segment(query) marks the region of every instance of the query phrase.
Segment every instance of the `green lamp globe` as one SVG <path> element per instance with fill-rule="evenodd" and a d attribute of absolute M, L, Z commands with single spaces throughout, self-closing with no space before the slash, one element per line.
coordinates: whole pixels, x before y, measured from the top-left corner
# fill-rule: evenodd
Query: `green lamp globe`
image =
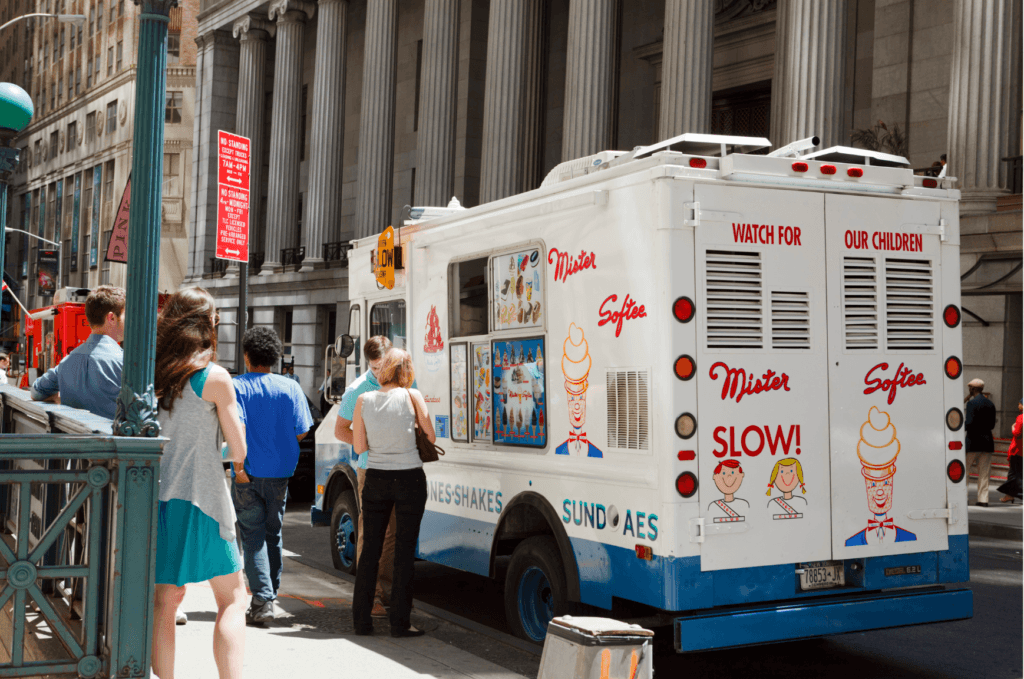
<path fill-rule="evenodd" d="M 34 111 L 34 106 L 28 93 L 17 85 L 10 83 L 0 83 L 0 128 L 19 132 L 25 129 L 31 121 Z"/>

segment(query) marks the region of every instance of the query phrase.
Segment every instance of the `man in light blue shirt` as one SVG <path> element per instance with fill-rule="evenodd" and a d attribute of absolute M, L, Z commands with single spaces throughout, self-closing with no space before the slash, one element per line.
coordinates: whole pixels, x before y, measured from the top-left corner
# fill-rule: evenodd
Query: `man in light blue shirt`
<path fill-rule="evenodd" d="M 59 402 L 70 407 L 79 408 L 108 419 L 114 419 L 117 399 L 121 385 L 123 362 L 123 350 L 119 345 L 124 335 L 125 293 L 122 288 L 111 286 L 99 286 L 86 298 L 85 313 L 92 332 L 88 339 L 32 384 L 30 392 L 33 400 L 54 400 L 59 396 Z"/>

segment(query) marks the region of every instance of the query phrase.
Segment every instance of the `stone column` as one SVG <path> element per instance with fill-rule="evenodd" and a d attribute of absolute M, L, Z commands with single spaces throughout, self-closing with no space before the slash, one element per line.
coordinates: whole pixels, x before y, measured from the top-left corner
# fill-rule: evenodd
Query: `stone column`
<path fill-rule="evenodd" d="M 455 137 L 460 0 L 426 0 L 424 14 L 423 58 L 420 94 L 420 117 L 418 134 L 417 169 L 415 192 L 416 202 L 422 205 L 445 206 L 454 194 Z"/>
<path fill-rule="evenodd" d="M 710 115 L 712 92 L 714 5 L 706 0 L 666 0 L 664 28 L 661 104 L 659 120 L 658 140 L 664 140 L 687 132 L 710 133 Z"/>
<path fill-rule="evenodd" d="M 250 183 L 249 237 L 251 251 L 254 238 L 258 233 L 259 207 L 261 198 L 265 87 L 267 40 L 275 31 L 274 24 L 256 16 L 246 16 L 233 23 L 233 36 L 240 41 L 240 50 L 235 129 L 238 134 L 250 139 Z M 238 263 L 232 262 L 228 268 L 229 275 L 238 275 Z"/>
<path fill-rule="evenodd" d="M 956 0 L 955 9 L 948 129 L 948 175 L 958 177 L 962 195 L 960 214 L 977 214 L 996 211 L 996 198 L 1008 192 L 1007 168 L 1001 158 L 1020 153 L 1020 121 L 1021 73 L 1020 64 L 1021 6 L 1017 0 Z"/>
<path fill-rule="evenodd" d="M 356 210 L 356 237 L 361 238 L 380 232 L 390 224 L 393 181 L 397 27 L 397 0 L 376 0 L 367 4 L 358 158 L 359 177 Z"/>
<path fill-rule="evenodd" d="M 814 135 L 820 138 L 820 148 L 849 144 L 849 130 L 845 124 L 844 86 L 847 21 L 846 3 L 841 0 L 779 0 L 776 24 L 776 51 L 771 110 L 771 141 L 777 147 Z"/>
<path fill-rule="evenodd" d="M 311 140 L 311 158 L 309 174 L 308 220 L 304 239 L 305 255 L 301 271 L 308 271 L 323 266 L 322 247 L 324 243 L 337 237 L 341 220 L 345 105 L 345 75 L 347 44 L 347 22 L 348 0 L 320 0 L 315 59 Z"/>
<path fill-rule="evenodd" d="M 614 66 L 616 26 L 616 0 L 570 0 L 563 134 L 562 160 L 567 161 L 587 156 L 611 148 L 612 107 L 614 99 Z"/>
<path fill-rule="evenodd" d="M 260 275 L 269 275 L 281 269 L 281 249 L 294 243 L 294 232 L 298 222 L 299 167 L 301 147 L 304 141 L 301 136 L 302 73 L 304 29 L 306 19 L 311 17 L 315 10 L 315 4 L 301 0 L 276 0 L 270 4 L 269 17 L 277 22 L 277 32 L 272 110 L 265 259 Z"/>
<path fill-rule="evenodd" d="M 485 84 L 482 163 L 480 190 L 480 203 L 486 203 L 518 193 L 521 189 L 522 174 L 523 96 L 524 92 L 526 0 L 505 0 L 491 4 L 489 17 Z"/>
<path fill-rule="evenodd" d="M 545 37 L 546 0 L 526 0 L 525 37 L 525 61 L 523 107 L 523 158 L 522 167 L 523 177 L 520 187 L 522 191 L 531 190 L 539 186 L 543 178 L 541 174 L 543 159 L 544 82 L 546 78 Z"/>

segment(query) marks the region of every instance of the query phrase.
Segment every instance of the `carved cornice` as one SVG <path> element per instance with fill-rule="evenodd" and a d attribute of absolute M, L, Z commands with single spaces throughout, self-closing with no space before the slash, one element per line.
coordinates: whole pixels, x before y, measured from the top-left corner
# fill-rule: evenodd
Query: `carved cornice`
<path fill-rule="evenodd" d="M 305 14 L 305 19 L 311 19 L 315 13 L 316 7 L 316 3 L 305 0 L 273 0 L 270 5 L 268 15 L 271 20 L 278 21 L 284 20 L 287 14 L 291 12 L 301 12 Z"/>
<path fill-rule="evenodd" d="M 273 37 L 276 32 L 276 24 L 263 17 L 250 14 L 239 19 L 234 22 L 232 32 L 234 38 L 239 39 L 266 39 L 267 36 Z"/>
<path fill-rule="evenodd" d="M 155 437 L 160 435 L 160 426 L 157 420 L 157 403 L 152 383 L 147 387 L 144 395 L 136 394 L 128 383 L 122 383 L 116 407 L 113 429 L 115 434 L 119 436 L 136 436 Z"/>
<path fill-rule="evenodd" d="M 178 0 L 133 0 L 134 4 L 140 6 L 144 14 L 152 14 L 169 15 L 171 9 L 178 6 Z"/>

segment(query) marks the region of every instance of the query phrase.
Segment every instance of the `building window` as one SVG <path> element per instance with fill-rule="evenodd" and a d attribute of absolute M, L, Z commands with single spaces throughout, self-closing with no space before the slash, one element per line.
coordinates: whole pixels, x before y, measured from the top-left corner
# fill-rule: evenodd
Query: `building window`
<path fill-rule="evenodd" d="M 104 169 L 104 194 L 103 199 L 108 202 L 113 199 L 113 185 L 114 177 L 115 161 L 111 160 L 106 163 Z M 108 238 L 104 238 L 103 243 L 107 243 Z"/>
<path fill-rule="evenodd" d="M 101 112 L 97 111 L 96 113 L 95 128 L 95 136 L 102 136 L 104 129 L 105 121 L 104 117 Z"/>
<path fill-rule="evenodd" d="M 117 125 L 117 101 L 115 100 L 107 105 L 106 112 L 106 133 L 111 134 L 116 131 Z"/>
<path fill-rule="evenodd" d="M 107 75 L 109 76 L 113 74 L 114 58 L 114 48 L 109 46 L 107 57 Z"/>
<path fill-rule="evenodd" d="M 119 41 L 117 44 L 117 60 L 116 69 L 118 73 L 122 70 L 123 56 L 123 41 Z"/>
<path fill-rule="evenodd" d="M 87 141 L 90 142 L 94 141 L 96 129 L 96 112 L 94 111 L 88 113 L 86 117 L 86 131 Z"/>
<path fill-rule="evenodd" d="M 742 87 L 714 93 L 712 100 L 711 134 L 765 137 L 769 134 L 771 103 L 771 81 L 763 81 Z"/>
<path fill-rule="evenodd" d="M 42 160 L 42 145 L 40 140 L 36 140 L 34 144 L 34 163 L 39 164 Z"/>
<path fill-rule="evenodd" d="M 56 102 L 56 86 L 51 82 L 50 93 L 50 107 L 51 109 L 55 108 Z"/>
<path fill-rule="evenodd" d="M 50 134 L 50 151 L 49 156 L 51 159 L 56 157 L 58 153 L 59 134 L 56 130 Z"/>
<path fill-rule="evenodd" d="M 164 177 L 163 186 L 163 195 L 171 197 L 181 197 L 181 189 L 180 155 L 176 153 L 165 153 L 164 158 L 163 173 Z"/>
<path fill-rule="evenodd" d="M 65 34 L 66 28 L 62 27 L 60 31 L 59 50 L 59 57 L 61 60 L 64 56 L 65 42 Z"/>
<path fill-rule="evenodd" d="M 110 21 L 112 24 L 116 17 L 116 7 L 115 0 L 111 0 L 110 13 Z"/>
<path fill-rule="evenodd" d="M 306 142 L 307 120 L 307 102 L 308 86 L 303 84 L 301 98 L 301 111 L 300 136 L 300 161 L 306 160 Z"/>
<path fill-rule="evenodd" d="M 63 94 L 63 78 L 58 80 L 57 91 L 57 102 L 60 103 L 62 102 Z"/>
<path fill-rule="evenodd" d="M 77 32 L 78 44 L 81 45 L 83 44 L 83 30 L 82 26 L 78 26 L 77 28 Z"/>
<path fill-rule="evenodd" d="M 77 121 L 73 121 L 67 125 L 67 136 L 66 147 L 69 151 L 77 145 Z"/>
<path fill-rule="evenodd" d="M 180 63 L 180 33 L 176 32 L 169 32 L 167 36 L 167 61 L 168 65 Z"/>
<path fill-rule="evenodd" d="M 165 120 L 165 124 L 178 123 L 182 123 L 183 92 L 177 91 L 166 91 Z"/>
<path fill-rule="evenodd" d="M 75 28 L 74 30 L 73 26 L 70 32 L 70 37 L 69 50 L 74 50 L 75 46 L 76 34 Z"/>
<path fill-rule="evenodd" d="M 102 23 L 104 15 L 103 10 L 103 4 L 102 0 L 97 3 L 96 12 L 97 10 L 96 24 L 96 28 L 97 32 L 102 32 Z"/>
<path fill-rule="evenodd" d="M 110 283 L 110 261 L 105 258 L 105 254 L 109 246 L 109 242 L 112 234 L 112 230 L 105 230 L 101 242 L 103 249 L 100 254 L 102 264 L 101 266 L 100 285 L 106 285 Z"/>
<path fill-rule="evenodd" d="M 81 68 L 77 68 L 75 75 L 75 93 L 76 97 L 79 94 L 81 86 L 81 74 L 82 76 Z"/>
<path fill-rule="evenodd" d="M 89 20 L 89 34 L 91 37 L 94 33 L 95 23 L 95 9 L 90 9 Z"/>
<path fill-rule="evenodd" d="M 86 74 L 86 89 L 90 88 L 92 84 L 93 62 L 91 57 L 87 63 Z"/>
<path fill-rule="evenodd" d="M 73 73 L 69 68 L 68 75 L 67 97 L 70 102 L 74 92 L 74 78 Z"/>
<path fill-rule="evenodd" d="M 100 73 L 102 57 L 101 55 L 96 57 L 95 64 L 95 78 L 98 83 Z"/>
<path fill-rule="evenodd" d="M 125 4 L 125 0 L 119 0 L 118 5 L 118 16 L 123 18 L 124 14 Z"/>

